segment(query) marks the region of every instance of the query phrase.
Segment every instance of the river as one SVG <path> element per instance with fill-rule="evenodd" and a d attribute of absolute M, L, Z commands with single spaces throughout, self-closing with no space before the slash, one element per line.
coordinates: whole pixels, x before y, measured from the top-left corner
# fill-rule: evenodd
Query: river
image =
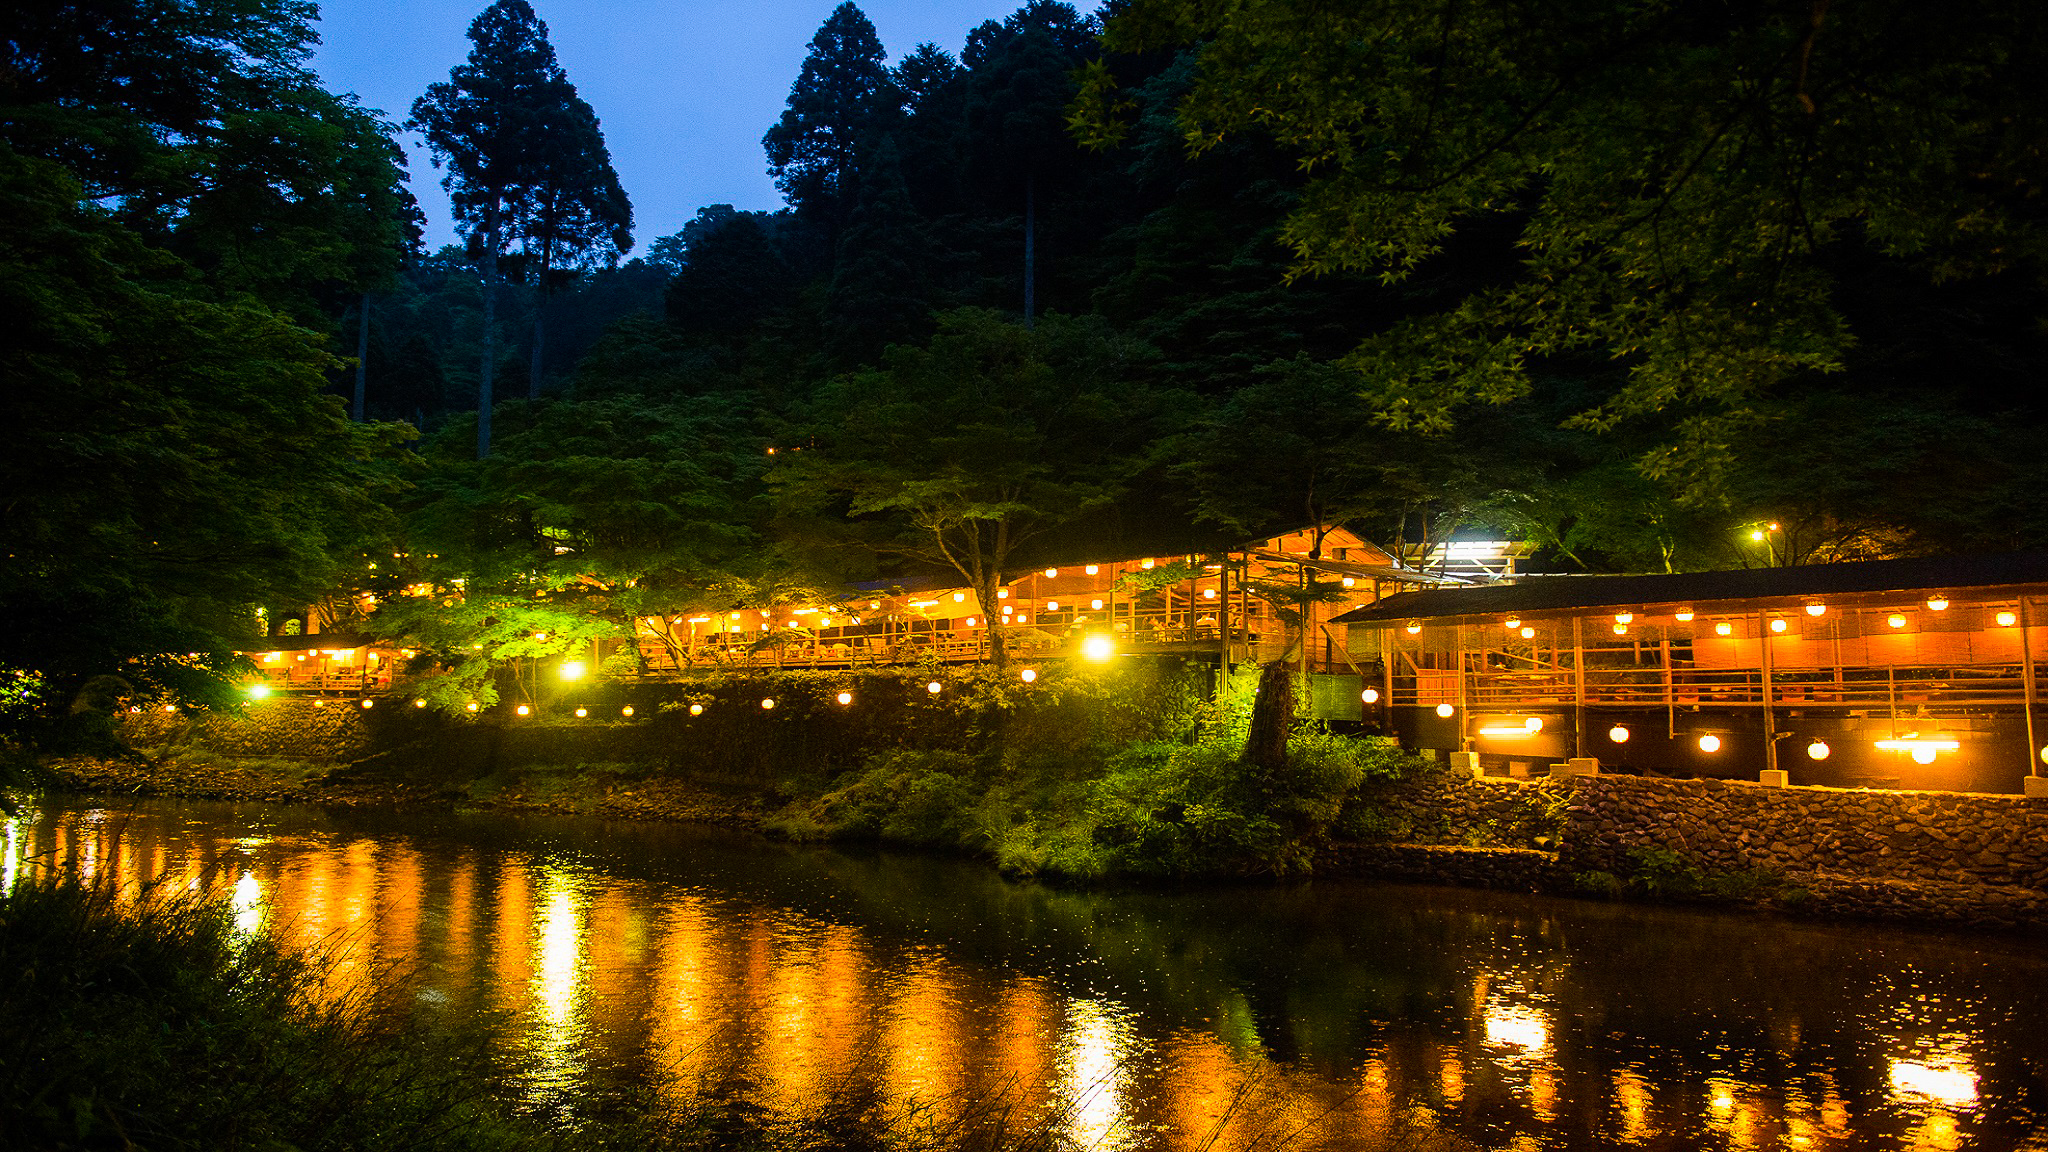
<path fill-rule="evenodd" d="M 2048 953 L 2035 942 L 1471 891 L 1334 882 L 1083 893 L 1005 880 L 971 861 L 790 846 L 713 828 L 579 819 L 163 801 L 54 801 L 5 823 L 4 879 L 53 860 L 132 885 L 152 877 L 230 892 L 243 926 L 327 951 L 335 988 L 458 1014 L 486 1025 L 534 1100 L 573 1109 L 582 1088 L 627 1084 L 672 1094 L 741 1093 L 772 1114 L 810 1108 L 823 1093 L 861 1082 L 890 1099 L 965 1110 L 998 1099 L 1088 1146 L 1109 1150 L 1467 1148 L 1511 1149 L 2048 1148 Z"/>

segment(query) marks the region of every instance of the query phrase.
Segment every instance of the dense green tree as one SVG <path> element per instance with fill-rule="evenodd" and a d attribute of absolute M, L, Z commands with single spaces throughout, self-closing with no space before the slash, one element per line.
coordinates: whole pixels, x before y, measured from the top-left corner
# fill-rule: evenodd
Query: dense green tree
<path fill-rule="evenodd" d="M 1519 258 L 1499 279 L 1372 332 L 1353 360 L 1384 419 L 1400 427 L 1443 428 L 1462 403 L 1520 397 L 1543 359 L 1585 351 L 1616 358 L 1627 373 L 1579 417 L 1590 428 L 1655 414 L 1671 431 L 1643 467 L 1685 485 L 1707 485 L 1724 472 L 1729 442 L 1789 380 L 1842 369 L 1858 335 L 1845 317 L 1830 260 L 1843 248 L 1881 254 L 1935 280 L 2041 267 L 2045 232 L 2026 205 L 2042 186 L 2040 154 L 2048 107 L 2032 65 L 2048 44 L 2048 15 L 2037 5 L 1988 0 L 1937 9 L 1901 1 L 1830 8 L 1798 5 L 1705 8 L 1680 3 L 1541 5 L 1413 0 L 1336 9 L 1297 0 L 1253 0 L 1221 7 L 1174 0 L 1133 0 L 1109 22 L 1105 39 L 1114 50 L 1196 47 L 1197 78 L 1179 110 L 1189 148 L 1200 151 L 1249 133 L 1273 140 L 1311 176 L 1284 232 L 1300 274 L 1361 268 L 1395 284 L 1432 274 L 1469 238 L 1501 223 Z M 1125 130 L 1111 70 L 1097 67 L 1079 120 L 1098 144 Z"/>
<path fill-rule="evenodd" d="M 860 151 L 878 127 L 885 128 L 892 105 L 899 101 L 886 66 L 886 53 L 872 24 L 852 0 L 846 0 L 835 8 L 814 37 L 781 119 L 763 137 L 771 174 L 793 208 L 836 232 L 851 211 Z"/>
<path fill-rule="evenodd" d="M 928 276 L 929 247 L 901 171 L 900 154 L 892 136 L 886 136 L 864 159 L 854 209 L 838 242 L 829 290 L 828 314 L 829 340 L 843 364 L 868 362 L 886 346 L 921 336 L 930 316 Z"/>
<path fill-rule="evenodd" d="M 988 629 L 993 660 L 1005 660 L 997 593 L 1033 541 L 1114 502 L 1141 465 L 1156 402 L 1143 383 L 1147 352 L 1092 319 L 1051 316 L 1033 331 L 986 310 L 970 309 L 944 315 L 928 344 L 890 348 L 881 368 L 839 378 L 819 390 L 792 441 L 802 450 L 782 454 L 772 476 L 786 525 L 956 576 L 974 592 Z"/>
<path fill-rule="evenodd" d="M 32 672 L 47 685 L 46 705 L 55 710 L 96 674 L 118 673 L 143 691 L 163 690 L 188 700 L 223 703 L 234 650 L 265 634 L 258 608 L 302 604 L 354 579 L 362 553 L 388 531 L 379 502 L 393 476 L 374 461 L 398 434 L 393 427 L 350 425 L 325 387 L 327 337 L 242 294 L 221 300 L 195 268 L 136 236 L 106 211 L 81 205 L 82 189 L 60 166 L 0 149 L 0 303 L 10 318 L 10 339 L 0 343 L 0 417 L 13 432 L 0 468 L 0 528 L 8 539 L 8 563 L 0 568 L 0 608 L 10 623 L 0 634 L 0 665 Z"/>

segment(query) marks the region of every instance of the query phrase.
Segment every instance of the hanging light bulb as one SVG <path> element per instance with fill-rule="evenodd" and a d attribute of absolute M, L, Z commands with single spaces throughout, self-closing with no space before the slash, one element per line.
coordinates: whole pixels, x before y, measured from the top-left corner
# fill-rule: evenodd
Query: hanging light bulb
<path fill-rule="evenodd" d="M 1435 713 L 1442 718 L 1449 718 L 1455 714 L 1455 706 L 1449 703 L 1443 703 L 1436 706 Z"/>
<path fill-rule="evenodd" d="M 1536 635 L 1536 629 L 1532 626 L 1524 626 L 1520 632 L 1521 637 L 1525 639 L 1533 639 Z"/>
<path fill-rule="evenodd" d="M 1714 629 L 1716 636 L 1728 636 L 1732 634 L 1733 628 L 1731 623 L 1726 621 L 1716 622 Z"/>
<path fill-rule="evenodd" d="M 1674 614 L 1674 619 L 1681 623 L 1690 623 L 1695 617 L 1695 613 L 1690 608 L 1680 610 Z"/>
<path fill-rule="evenodd" d="M 835 698 L 837 703 L 843 706 L 850 705 L 853 700 L 853 694 L 848 691 L 840 691 Z"/>
<path fill-rule="evenodd" d="M 772 710 L 776 707 L 776 702 L 774 698 L 763 698 L 760 702 L 760 707 L 764 710 Z"/>
<path fill-rule="evenodd" d="M 1719 737 L 1713 734 L 1705 734 L 1698 738 L 1697 745 L 1701 751 L 1708 753 L 1716 753 L 1720 748 L 1722 743 Z"/>
<path fill-rule="evenodd" d="M 1617 744 L 1622 744 L 1627 742 L 1631 734 L 1629 729 L 1622 725 L 1616 725 L 1608 730 L 1608 739 Z"/>
<path fill-rule="evenodd" d="M 1817 761 L 1826 760 L 1831 752 L 1830 746 L 1823 740 L 1815 739 L 1806 747 L 1806 754 L 1812 759 Z"/>
<path fill-rule="evenodd" d="M 1376 688 L 1368 687 L 1362 691 L 1361 696 L 1362 701 L 1367 704 L 1374 704 L 1378 702 L 1380 698 L 1380 691 Z"/>
<path fill-rule="evenodd" d="M 1038 676 L 1036 669 L 1026 668 L 1019 674 L 1022 681 L 1026 683 L 1034 683 Z"/>
<path fill-rule="evenodd" d="M 699 703 L 692 703 L 689 707 L 689 714 L 692 716 L 698 716 L 702 715 L 705 709 L 703 704 Z"/>

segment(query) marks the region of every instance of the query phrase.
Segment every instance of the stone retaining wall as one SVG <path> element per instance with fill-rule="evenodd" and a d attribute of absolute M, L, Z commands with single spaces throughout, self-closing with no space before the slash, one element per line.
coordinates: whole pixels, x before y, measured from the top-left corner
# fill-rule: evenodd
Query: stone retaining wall
<path fill-rule="evenodd" d="M 1666 846 L 1703 868 L 1724 871 L 1762 869 L 1792 877 L 1822 873 L 1911 882 L 2048 888 L 2048 801 L 1986 794 L 1764 787 L 1756 784 L 1707 780 L 1669 780 L 1613 775 L 1575 778 L 1561 842 L 1561 859 L 1568 869 L 1626 872 L 1632 848 Z"/>

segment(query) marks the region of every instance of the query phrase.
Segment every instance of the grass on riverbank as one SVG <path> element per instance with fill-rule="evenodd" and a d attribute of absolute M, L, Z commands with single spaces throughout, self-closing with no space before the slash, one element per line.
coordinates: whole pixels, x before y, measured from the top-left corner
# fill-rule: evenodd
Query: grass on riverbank
<path fill-rule="evenodd" d="M 1422 762 L 1389 741 L 1340 737 L 1308 723 L 1292 737 L 1286 770 L 1265 774 L 1238 762 L 1241 740 L 1234 730 L 1207 733 L 1192 743 L 1138 742 L 1106 754 L 1099 763 L 1007 761 L 997 756 L 933 750 L 893 752 L 872 757 L 862 769 L 822 783 L 766 820 L 768 831 L 799 841 L 863 840 L 959 850 L 987 856 L 1009 872 L 1083 880 L 1117 877 L 1175 878 L 1207 874 L 1302 874 L 1361 782 L 1399 777 L 1422 769 Z"/>

